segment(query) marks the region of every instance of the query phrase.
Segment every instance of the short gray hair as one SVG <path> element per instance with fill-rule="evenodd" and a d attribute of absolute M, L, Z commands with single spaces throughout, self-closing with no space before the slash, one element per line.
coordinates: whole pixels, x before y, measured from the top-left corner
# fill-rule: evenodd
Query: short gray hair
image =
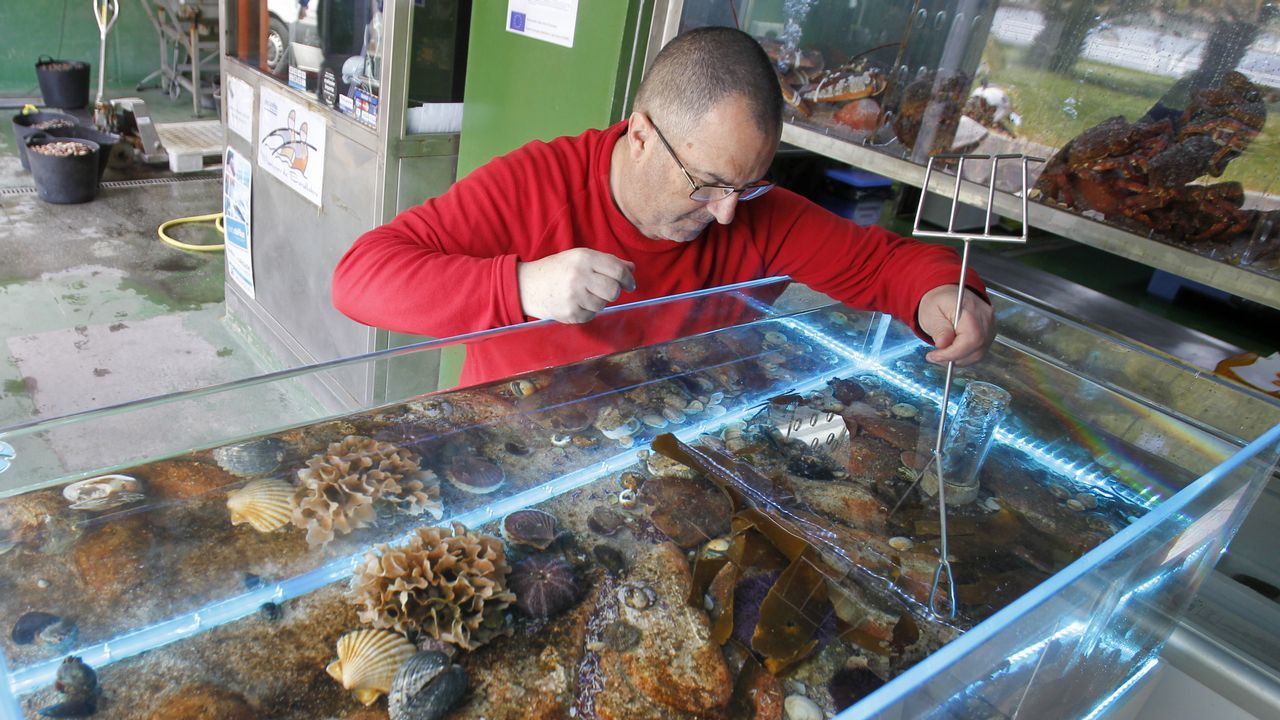
<path fill-rule="evenodd" d="M 635 110 L 657 117 L 678 132 L 687 133 L 719 102 L 729 97 L 740 96 L 746 100 L 759 129 L 768 137 L 778 137 L 781 131 L 783 101 L 776 73 L 769 58 L 756 40 L 744 32 L 729 27 L 704 27 L 685 32 L 671 40 L 658 54 L 640 86 L 635 103 Z"/>

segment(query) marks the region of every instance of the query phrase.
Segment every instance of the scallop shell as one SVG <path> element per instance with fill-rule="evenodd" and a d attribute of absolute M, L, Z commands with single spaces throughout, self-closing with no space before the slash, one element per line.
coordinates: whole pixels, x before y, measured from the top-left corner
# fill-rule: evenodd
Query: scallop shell
<path fill-rule="evenodd" d="M 500 533 L 510 543 L 531 546 L 543 551 L 558 537 L 558 522 L 555 516 L 544 511 L 528 508 L 508 514 L 500 524 Z"/>
<path fill-rule="evenodd" d="M 226 503 L 230 513 L 230 518 L 233 525 L 248 523 L 256 530 L 263 533 L 271 532 L 284 526 L 290 522 L 292 510 L 291 501 L 295 489 L 287 482 L 277 479 L 262 479 L 250 482 L 243 487 L 229 493 Z"/>
<path fill-rule="evenodd" d="M 342 636 L 337 643 L 337 659 L 326 667 L 327 673 L 355 695 L 360 702 L 367 706 L 373 704 L 379 696 L 390 691 L 397 671 L 404 662 L 416 653 L 416 647 L 401 635 L 387 630 L 366 629 L 354 631 Z"/>

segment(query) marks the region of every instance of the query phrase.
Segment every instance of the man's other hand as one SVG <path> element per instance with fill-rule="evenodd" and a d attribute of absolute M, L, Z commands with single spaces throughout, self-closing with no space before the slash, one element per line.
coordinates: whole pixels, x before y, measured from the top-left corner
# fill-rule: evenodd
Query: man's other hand
<path fill-rule="evenodd" d="M 583 323 L 590 320 L 624 291 L 632 291 L 636 288 L 633 274 L 634 264 L 606 253 L 585 248 L 574 248 L 535 261 L 517 264 L 517 279 L 521 304 L 525 316 L 542 319 L 550 318 L 562 323 Z"/>
<path fill-rule="evenodd" d="M 933 339 L 936 349 L 925 355 L 928 361 L 938 364 L 954 361 L 957 365 L 964 366 L 972 364 L 980 360 L 994 339 L 995 325 L 992 307 L 973 292 L 966 288 L 963 297 L 959 324 L 953 330 L 953 317 L 956 307 L 957 284 L 937 286 L 922 297 L 917 310 L 917 318 L 921 329 Z"/>

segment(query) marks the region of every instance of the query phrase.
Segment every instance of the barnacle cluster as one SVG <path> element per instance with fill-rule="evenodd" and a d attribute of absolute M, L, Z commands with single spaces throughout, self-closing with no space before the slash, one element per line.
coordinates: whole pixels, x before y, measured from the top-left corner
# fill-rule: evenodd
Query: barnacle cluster
<path fill-rule="evenodd" d="M 408 450 L 367 437 L 352 435 L 329 445 L 325 451 L 307 460 L 307 467 L 297 471 L 297 487 L 292 502 L 292 523 L 307 531 L 307 542 L 312 545 L 328 544 L 336 533 L 346 534 L 356 529 L 370 525 L 376 520 L 375 501 L 391 503 L 404 513 L 417 516 L 425 511 L 438 520 L 443 514 L 439 500 L 439 483 L 434 473 L 420 468 L 417 456 Z"/>
<path fill-rule="evenodd" d="M 500 539 L 470 531 L 456 522 L 451 528 L 422 527 L 415 530 L 404 544 L 375 546 L 358 566 L 351 581 L 353 602 L 363 607 L 358 613 L 360 620 L 377 628 L 392 629 L 412 637 L 424 634 L 467 650 L 475 649 L 507 630 L 506 610 L 516 597 L 507 587 L 507 577 L 511 570 Z"/>

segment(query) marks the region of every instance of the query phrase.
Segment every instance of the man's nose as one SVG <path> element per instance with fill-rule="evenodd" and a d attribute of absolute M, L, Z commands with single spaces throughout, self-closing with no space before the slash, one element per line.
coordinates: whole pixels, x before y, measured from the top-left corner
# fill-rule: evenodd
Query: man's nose
<path fill-rule="evenodd" d="M 739 200 L 739 194 L 735 192 L 725 197 L 707 204 L 708 211 L 711 212 L 717 223 L 722 224 L 729 224 L 734 217 L 736 210 L 736 206 Z"/>

